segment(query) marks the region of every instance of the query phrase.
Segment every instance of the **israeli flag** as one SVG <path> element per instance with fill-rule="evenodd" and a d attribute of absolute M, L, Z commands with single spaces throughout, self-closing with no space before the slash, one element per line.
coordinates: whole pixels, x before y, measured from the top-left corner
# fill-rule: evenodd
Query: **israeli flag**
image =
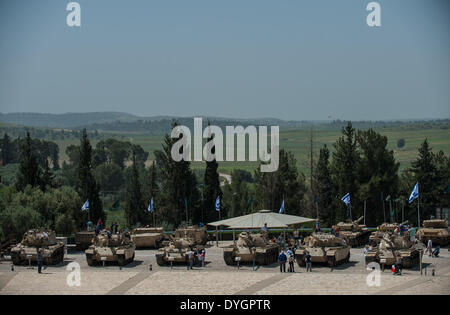
<path fill-rule="evenodd" d="M 342 201 L 348 206 L 350 203 L 350 193 L 347 193 L 346 195 L 341 198 L 341 202 Z"/>
<path fill-rule="evenodd" d="M 215 205 L 216 211 L 220 211 L 220 196 L 218 196 L 216 200 Z"/>
<path fill-rule="evenodd" d="M 283 199 L 281 207 L 279 211 L 279 214 L 282 214 L 283 213 L 285 209 L 285 205 L 283 204 L 285 204 L 284 199 Z"/>
<path fill-rule="evenodd" d="M 413 200 L 419 197 L 419 192 L 418 181 L 414 187 L 413 191 L 412 191 L 410 196 L 409 199 L 409 203 L 412 203 Z"/>
<path fill-rule="evenodd" d="M 153 212 L 154 210 L 154 203 L 153 198 L 152 198 L 149 204 L 148 209 L 149 212 Z"/>
<path fill-rule="evenodd" d="M 81 209 L 82 210 L 84 211 L 89 210 L 89 200 L 86 200 L 86 201 L 83 205 Z"/>

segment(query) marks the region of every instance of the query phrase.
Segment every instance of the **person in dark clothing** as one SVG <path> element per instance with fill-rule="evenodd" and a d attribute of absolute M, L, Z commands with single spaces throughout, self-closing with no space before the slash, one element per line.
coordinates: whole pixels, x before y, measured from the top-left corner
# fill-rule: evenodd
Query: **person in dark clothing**
<path fill-rule="evenodd" d="M 287 258 L 286 254 L 282 251 L 279 256 L 278 258 L 280 266 L 280 272 L 286 272 L 286 266 Z"/>
<path fill-rule="evenodd" d="M 289 272 L 295 272 L 294 268 L 295 256 L 295 250 L 294 248 L 290 248 L 292 249 L 288 250 L 288 256 L 289 268 Z"/>
<path fill-rule="evenodd" d="M 39 250 L 38 248 L 36 258 L 38 266 L 38 272 L 40 275 L 42 268 L 42 256 L 40 248 Z"/>
<path fill-rule="evenodd" d="M 306 251 L 305 260 L 306 266 L 306 270 L 307 272 L 310 271 L 312 272 L 312 269 L 311 264 L 312 266 L 311 260 L 311 256 L 308 251 L 307 253 Z"/>

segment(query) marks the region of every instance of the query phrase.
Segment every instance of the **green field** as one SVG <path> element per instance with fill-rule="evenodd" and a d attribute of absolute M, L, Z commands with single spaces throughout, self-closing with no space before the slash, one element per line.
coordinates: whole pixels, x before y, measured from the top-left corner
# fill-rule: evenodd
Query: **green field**
<path fill-rule="evenodd" d="M 394 150 L 396 159 L 400 164 L 400 169 L 404 169 L 410 166 L 411 161 L 417 158 L 418 150 L 421 143 L 427 138 L 434 152 L 442 149 L 447 155 L 450 154 L 450 130 L 436 127 L 432 128 L 408 127 L 393 127 L 378 129 L 375 130 L 388 137 L 388 148 Z M 304 130 L 288 130 L 280 132 L 280 146 L 288 150 L 292 151 L 297 160 L 298 169 L 309 175 L 310 134 L 310 130 L 306 129 Z M 153 136 L 135 133 L 115 135 L 112 137 L 122 140 L 132 141 L 132 143 L 141 145 L 144 149 L 150 153 L 149 160 L 154 158 L 153 151 L 161 148 L 163 136 Z M 333 151 L 333 145 L 341 134 L 340 130 L 313 130 L 313 138 L 314 156 L 317 160 L 319 149 L 325 144 Z M 258 167 L 258 162 L 219 162 L 219 171 L 225 173 L 231 173 L 232 169 L 237 168 L 243 169 L 252 172 Z M 66 160 L 65 149 L 68 145 L 75 144 L 79 144 L 79 140 L 73 139 L 74 140 L 56 141 L 60 147 L 61 160 Z M 192 162 L 193 169 L 199 169 L 204 168 L 205 162 Z M 404 138 L 406 142 L 404 147 L 400 149 L 397 148 L 397 140 Z M 97 141 L 92 141 L 94 147 Z"/>

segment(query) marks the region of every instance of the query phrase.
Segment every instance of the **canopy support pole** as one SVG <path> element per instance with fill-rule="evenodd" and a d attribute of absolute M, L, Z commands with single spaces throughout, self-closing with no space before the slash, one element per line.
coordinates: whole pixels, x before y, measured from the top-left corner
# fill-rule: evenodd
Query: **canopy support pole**
<path fill-rule="evenodd" d="M 218 247 L 219 246 L 218 243 L 218 226 L 216 226 L 216 246 Z"/>
<path fill-rule="evenodd" d="M 235 244 L 235 229 L 233 229 L 233 241 Z"/>

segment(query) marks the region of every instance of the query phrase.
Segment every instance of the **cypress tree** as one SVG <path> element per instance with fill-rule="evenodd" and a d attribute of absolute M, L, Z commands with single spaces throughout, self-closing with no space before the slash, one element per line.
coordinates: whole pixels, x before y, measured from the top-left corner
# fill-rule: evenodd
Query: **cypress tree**
<path fill-rule="evenodd" d="M 203 197 L 203 202 L 201 214 L 201 218 L 197 218 L 197 221 L 206 222 L 210 222 L 218 220 L 219 215 L 217 210 L 215 206 L 216 198 L 219 196 L 222 204 L 222 199 L 223 195 L 220 186 L 219 175 L 217 171 L 218 167 L 218 164 L 215 158 L 211 161 L 206 161 L 206 167 L 204 176 Z M 213 145 L 213 138 L 211 135 L 208 140 L 208 145 L 212 146 L 210 150 L 212 155 L 216 154 L 215 153 L 215 145 Z"/>
<path fill-rule="evenodd" d="M 332 198 L 334 189 L 331 178 L 330 172 L 329 157 L 330 155 L 328 147 L 325 144 L 320 150 L 319 157 L 314 173 L 314 183 L 315 187 L 314 190 L 316 194 L 317 198 L 317 204 L 319 211 L 319 219 L 323 222 L 330 226 L 335 223 L 335 215 Z"/>
<path fill-rule="evenodd" d="M 40 172 L 38 162 L 32 146 L 32 142 L 31 137 L 29 132 L 27 130 L 27 134 L 21 150 L 19 163 L 20 163 L 17 175 L 17 181 L 16 186 L 18 190 L 22 190 L 28 185 L 35 187 L 40 184 Z"/>
<path fill-rule="evenodd" d="M 132 157 L 132 162 L 131 171 L 128 180 L 125 209 L 126 214 L 127 224 L 129 227 L 133 227 L 137 225 L 143 225 L 149 223 L 149 219 L 146 213 L 146 209 L 145 204 L 142 193 L 140 180 L 139 179 L 139 173 L 138 168 L 136 162 L 136 156 L 134 151 Z"/>
<path fill-rule="evenodd" d="M 2 162 L 3 167 L 11 162 L 11 144 L 10 139 L 7 133 L 5 133 L 2 142 L 2 146 L 1 148 L 2 150 L 1 156 Z"/>

